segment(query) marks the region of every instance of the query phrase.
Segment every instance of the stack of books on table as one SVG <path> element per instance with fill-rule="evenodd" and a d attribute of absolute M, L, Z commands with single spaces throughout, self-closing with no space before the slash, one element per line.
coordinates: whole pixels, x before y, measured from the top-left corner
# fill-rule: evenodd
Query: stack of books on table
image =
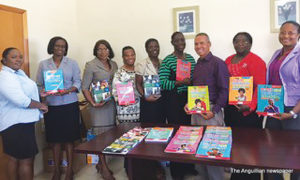
<path fill-rule="evenodd" d="M 201 139 L 203 130 L 203 127 L 191 126 L 180 126 L 179 130 L 177 131 L 175 135 L 172 139 L 170 143 L 168 145 L 165 150 L 165 152 L 170 153 L 176 153 L 191 154 L 195 154 L 199 143 Z"/>
<path fill-rule="evenodd" d="M 173 128 L 167 127 L 152 127 L 150 131 L 145 140 L 147 142 L 167 142 L 171 136 L 173 131 Z"/>
<path fill-rule="evenodd" d="M 196 153 L 196 157 L 207 158 L 219 159 L 228 160 L 230 159 L 231 148 L 232 144 L 232 132 L 230 127 L 226 127 L 208 126 L 206 129 L 205 133 Z"/>
<path fill-rule="evenodd" d="M 117 139 L 110 145 L 103 150 L 103 153 L 116 154 L 126 154 L 135 147 L 138 143 L 142 141 L 149 132 L 151 130 L 148 128 L 135 127 L 122 135 L 119 139 Z"/>

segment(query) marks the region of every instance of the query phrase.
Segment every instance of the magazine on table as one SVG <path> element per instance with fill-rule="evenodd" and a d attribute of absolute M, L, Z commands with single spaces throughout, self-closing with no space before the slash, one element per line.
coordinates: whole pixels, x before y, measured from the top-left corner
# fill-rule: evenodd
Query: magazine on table
<path fill-rule="evenodd" d="M 278 85 L 258 85 L 258 95 L 257 114 L 258 114 L 266 116 L 273 116 L 276 114 L 285 112 L 284 111 L 284 91 L 282 86 Z"/>
<path fill-rule="evenodd" d="M 149 132 L 151 130 L 148 128 L 134 127 L 134 128 L 123 134 L 120 138 L 115 140 L 112 144 L 107 147 L 102 151 L 103 153 L 114 154 L 126 154 L 135 147 L 138 143 L 142 141 Z"/>
<path fill-rule="evenodd" d="M 232 132 L 230 127 L 211 126 L 207 126 L 207 127 L 202 140 L 198 148 L 196 155 L 196 157 L 205 158 L 220 159 L 225 160 L 229 160 L 230 158 L 231 149 L 232 145 Z"/>
<path fill-rule="evenodd" d="M 175 128 L 167 127 L 152 127 L 150 131 L 145 140 L 147 142 L 167 142 L 171 136 L 173 132 L 173 129 Z"/>
<path fill-rule="evenodd" d="M 208 86 L 188 86 L 188 107 L 189 111 L 191 114 L 200 113 L 208 111 L 210 111 L 209 95 Z"/>
<path fill-rule="evenodd" d="M 233 76 L 235 77 L 230 77 L 229 86 L 229 104 L 234 105 L 248 105 L 250 104 L 252 100 L 253 88 L 253 77 L 245 77 Z"/>
<path fill-rule="evenodd" d="M 165 152 L 170 153 L 174 153 L 191 154 L 195 154 L 199 143 L 202 137 L 203 127 L 199 126 L 180 126 L 179 130 L 177 131 L 175 135 L 167 146 L 165 150 Z"/>

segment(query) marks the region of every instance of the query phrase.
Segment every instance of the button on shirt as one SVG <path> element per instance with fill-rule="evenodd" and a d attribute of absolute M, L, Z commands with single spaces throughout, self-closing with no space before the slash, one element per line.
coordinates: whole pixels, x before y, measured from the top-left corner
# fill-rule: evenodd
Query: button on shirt
<path fill-rule="evenodd" d="M 39 120 L 40 115 L 40 111 L 37 109 L 32 109 L 28 108 L 29 104 L 31 103 L 31 99 L 36 100 L 34 101 L 39 101 L 38 89 L 36 83 L 27 77 L 27 75 L 21 70 L 16 71 L 6 66 L 3 66 L 0 72 L 0 131 L 2 131 L 13 125 L 21 123 L 29 123 L 34 122 Z"/>
<path fill-rule="evenodd" d="M 37 74 L 37 84 L 39 88 L 44 88 L 44 72 L 50 70 L 62 69 L 63 73 L 64 89 L 69 89 L 74 86 L 78 89 L 79 92 L 81 86 L 80 71 L 79 67 L 76 61 L 64 56 L 61 62 L 59 67 L 57 68 L 53 60 L 53 58 L 50 58 L 46 60 L 40 62 Z M 62 95 L 64 96 L 49 96 L 46 98 L 47 102 L 48 105 L 53 106 L 63 105 L 72 103 L 78 101 L 77 93 L 75 92 L 71 92 L 73 93 Z"/>
<path fill-rule="evenodd" d="M 229 73 L 226 65 L 224 61 L 219 58 L 215 56 L 210 52 L 203 60 L 199 58 L 195 67 L 193 77 L 193 85 L 196 86 L 208 86 L 210 103 L 215 104 L 215 105 L 211 111 L 215 113 L 218 113 L 227 103 L 229 90 L 228 85 L 229 87 Z"/>

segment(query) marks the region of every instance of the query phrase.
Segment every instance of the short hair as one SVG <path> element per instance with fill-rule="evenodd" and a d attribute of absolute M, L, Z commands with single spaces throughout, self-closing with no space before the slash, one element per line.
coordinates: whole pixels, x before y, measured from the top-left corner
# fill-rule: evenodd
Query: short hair
<path fill-rule="evenodd" d="M 124 48 L 123 46 L 122 53 L 122 58 L 124 56 L 124 52 L 127 50 L 132 49 L 135 55 L 135 51 L 133 47 L 129 46 L 125 46 Z"/>
<path fill-rule="evenodd" d="M 195 37 L 196 38 L 199 36 L 206 36 L 209 42 L 211 42 L 209 37 L 207 33 L 201 32 L 202 33 L 198 33 Z"/>
<path fill-rule="evenodd" d="M 195 102 L 195 104 L 197 104 L 202 101 L 200 99 L 196 99 Z"/>
<path fill-rule="evenodd" d="M 173 40 L 177 34 L 182 34 L 183 36 L 183 33 L 178 31 L 177 31 L 173 33 L 171 37 L 171 40 Z"/>
<path fill-rule="evenodd" d="M 104 39 L 97 41 L 95 44 L 93 51 L 93 55 L 96 56 L 97 56 L 97 53 L 98 47 L 101 43 L 102 44 L 109 50 L 109 56 L 107 56 L 111 59 L 114 57 L 114 53 L 108 41 L 104 40 Z"/>
<path fill-rule="evenodd" d="M 3 59 L 7 58 L 7 57 L 10 52 L 11 51 L 18 48 L 13 47 L 10 47 L 8 48 L 7 48 L 3 51 L 2 56 L 1 63 L 4 64 L 3 61 Z"/>
<path fill-rule="evenodd" d="M 239 32 L 234 36 L 233 40 L 233 44 L 235 42 L 237 37 L 240 35 L 245 36 L 243 37 L 247 37 L 246 38 L 250 43 L 252 45 L 253 40 L 251 35 L 247 32 Z"/>
<path fill-rule="evenodd" d="M 244 88 L 239 88 L 238 91 L 239 92 L 243 91 L 241 92 L 245 93 L 245 89 Z"/>
<path fill-rule="evenodd" d="M 147 49 L 147 48 L 151 42 L 156 42 L 158 45 L 159 43 L 158 42 L 159 41 L 153 38 L 149 38 L 145 43 L 145 49 Z"/>
<path fill-rule="evenodd" d="M 280 28 L 281 28 L 286 24 L 293 24 L 297 29 L 298 34 L 300 34 L 300 27 L 299 23 L 298 23 L 294 21 L 287 21 L 283 23 Z"/>
<path fill-rule="evenodd" d="M 68 44 L 66 40 L 62 37 L 58 36 L 54 36 L 56 37 L 51 38 L 48 44 L 47 50 L 48 54 L 53 54 L 54 46 L 56 42 L 56 41 L 61 40 L 63 40 L 66 44 L 64 56 L 66 56 L 68 51 Z"/>

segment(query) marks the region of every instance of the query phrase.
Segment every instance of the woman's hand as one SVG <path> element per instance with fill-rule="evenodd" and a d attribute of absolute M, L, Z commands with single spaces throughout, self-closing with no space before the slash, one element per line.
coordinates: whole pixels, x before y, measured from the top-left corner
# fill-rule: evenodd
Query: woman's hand
<path fill-rule="evenodd" d="M 41 97 L 44 98 L 48 96 L 50 95 L 46 92 L 45 93 L 45 89 L 41 89 L 40 94 Z"/>
<path fill-rule="evenodd" d="M 144 99 L 149 102 L 153 102 L 157 100 L 162 96 L 160 95 L 151 95 L 148 97 Z"/>
<path fill-rule="evenodd" d="M 214 113 L 211 111 L 207 111 L 205 112 L 201 112 L 200 114 L 205 120 L 209 120 L 214 117 Z"/>
<path fill-rule="evenodd" d="M 107 101 L 102 101 L 99 103 L 92 103 L 92 105 L 94 108 L 98 108 L 103 106 L 106 102 Z"/>
<path fill-rule="evenodd" d="M 242 113 L 248 111 L 250 111 L 250 107 L 247 105 L 235 105 L 235 106 L 238 110 L 238 111 Z"/>
<path fill-rule="evenodd" d="M 48 111 L 48 106 L 46 104 L 42 103 L 41 104 L 41 105 L 39 109 L 40 110 L 44 113 L 47 113 Z"/>

